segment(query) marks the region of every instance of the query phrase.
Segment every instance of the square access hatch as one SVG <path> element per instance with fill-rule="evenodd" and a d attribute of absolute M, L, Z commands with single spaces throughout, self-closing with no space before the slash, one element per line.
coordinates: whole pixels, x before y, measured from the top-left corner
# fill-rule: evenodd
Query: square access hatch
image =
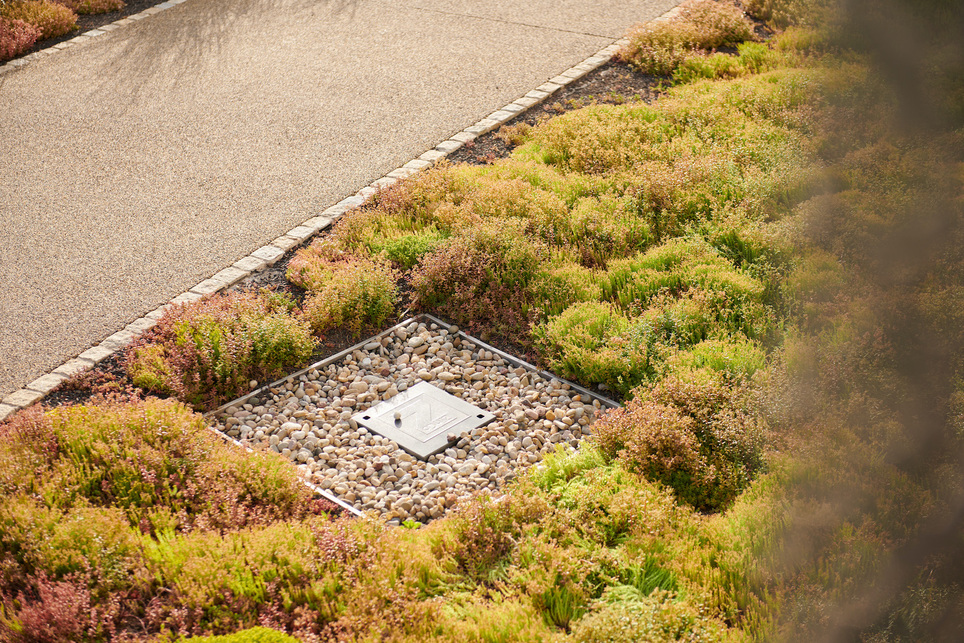
<path fill-rule="evenodd" d="M 448 448 L 463 431 L 468 431 L 485 425 L 495 419 L 494 415 L 446 392 L 426 382 L 420 382 L 388 400 L 382 402 L 352 416 L 353 420 L 371 431 L 396 442 L 399 446 L 412 455 L 423 460 Z M 449 440 L 450 435 L 455 436 L 455 440 Z"/>

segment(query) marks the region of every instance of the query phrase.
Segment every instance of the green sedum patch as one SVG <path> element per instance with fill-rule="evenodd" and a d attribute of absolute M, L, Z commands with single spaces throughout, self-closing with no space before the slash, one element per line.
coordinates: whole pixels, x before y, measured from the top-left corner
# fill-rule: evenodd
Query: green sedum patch
<path fill-rule="evenodd" d="M 313 351 L 315 343 L 305 322 L 290 313 L 295 303 L 282 294 L 264 292 L 221 295 L 170 308 L 155 326 L 126 352 L 126 369 L 134 384 L 154 393 L 173 395 L 199 409 L 212 408 L 249 390 L 251 380 L 268 381 L 278 378 L 290 368 L 306 361 Z"/>
<path fill-rule="evenodd" d="M 304 316 L 315 333 L 322 334 L 337 327 L 346 328 L 357 337 L 365 330 L 377 329 L 395 313 L 398 300 L 397 273 L 383 261 L 343 254 L 326 243 L 317 243 L 298 252 L 288 266 L 288 278 L 309 292 L 303 307 Z"/>
<path fill-rule="evenodd" d="M 671 20 L 652 22 L 639 26 L 628 35 L 629 43 L 620 53 L 621 58 L 642 72 L 657 75 L 670 75 L 685 60 L 695 52 L 712 50 L 722 46 L 735 45 L 754 38 L 753 26 L 740 9 L 729 3 L 710 0 L 690 0 L 680 5 L 680 14 Z"/>
<path fill-rule="evenodd" d="M 194 643 L 299 643 L 298 640 L 279 631 L 262 627 L 257 627 L 227 635 L 204 637 L 192 637 L 179 640 Z"/>

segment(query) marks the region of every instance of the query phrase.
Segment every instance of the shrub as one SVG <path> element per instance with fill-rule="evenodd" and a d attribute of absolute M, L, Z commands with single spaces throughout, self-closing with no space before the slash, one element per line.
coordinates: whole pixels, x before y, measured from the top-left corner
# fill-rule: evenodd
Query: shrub
<path fill-rule="evenodd" d="M 738 165 L 725 155 L 718 155 L 713 151 L 708 150 L 696 155 L 684 151 L 670 159 L 649 161 L 639 166 L 636 208 L 638 214 L 646 221 L 653 236 L 657 242 L 676 236 L 681 236 L 698 223 L 711 220 L 745 201 L 747 196 L 746 180 Z"/>
<path fill-rule="evenodd" d="M 293 469 L 279 458 L 266 454 L 246 454 L 224 444 L 206 429 L 203 419 L 173 400 L 150 400 L 89 406 L 61 407 L 44 415 L 20 413 L 7 425 L 0 449 L 0 463 L 26 457 L 15 478 L 5 481 L 4 492 L 39 498 L 48 506 L 67 512 L 74 506 L 116 507 L 124 512 L 132 524 L 148 531 L 170 529 L 212 529 L 260 524 L 283 517 L 304 515 L 313 509 L 307 490 L 298 481 Z M 47 441 L 34 440 L 29 437 L 42 429 Z"/>
<path fill-rule="evenodd" d="M 123 0 L 54 0 L 79 14 L 99 14 L 122 10 L 127 5 Z"/>
<path fill-rule="evenodd" d="M 173 596 L 163 605 L 162 612 L 151 617 L 159 624 L 175 624 L 179 611 L 199 612 L 209 631 L 228 631 L 254 625 L 258 606 L 267 600 L 269 583 L 287 593 L 290 607 L 296 602 L 302 605 L 313 599 L 320 603 L 323 598 L 295 589 L 310 584 L 310 580 L 322 576 L 319 567 L 311 558 L 316 555 L 312 530 L 307 522 L 278 521 L 266 526 L 249 528 L 225 533 L 199 532 L 154 540 L 146 543 L 144 554 L 149 571 L 162 586 L 170 589 Z"/>
<path fill-rule="evenodd" d="M 630 42 L 619 54 L 621 59 L 644 73 L 662 76 L 670 74 L 698 47 L 701 37 L 698 27 L 690 22 L 671 21 L 649 23 L 631 32 L 628 36 Z"/>
<path fill-rule="evenodd" d="M 293 470 L 279 458 L 266 454 L 246 454 L 224 444 L 206 430 L 203 419 L 174 402 L 149 399 L 143 402 L 85 407 L 65 407 L 49 412 L 47 418 L 61 455 L 50 472 L 38 475 L 24 491 L 40 486 L 49 504 L 66 508 L 81 500 L 121 508 L 133 523 L 150 532 L 167 523 L 179 529 L 237 527 L 305 514 L 311 508 L 307 490 L 299 484 Z"/>
<path fill-rule="evenodd" d="M 689 83 L 704 79 L 734 78 L 745 73 L 745 69 L 737 58 L 731 55 L 723 53 L 715 53 L 711 55 L 691 55 L 681 62 L 673 72 L 673 80 L 678 83 Z"/>
<path fill-rule="evenodd" d="M 719 377 L 697 382 L 685 382 L 671 376 L 596 423 L 594 433 L 596 444 L 608 458 L 617 458 L 630 471 L 674 489 L 679 499 L 703 511 L 718 511 L 728 506 L 764 466 L 765 430 L 762 421 L 752 408 L 750 390 L 745 386 L 727 384 Z"/>
<path fill-rule="evenodd" d="M 543 491 L 553 498 L 558 507 L 572 513 L 568 516 L 578 537 L 612 548 L 625 544 L 638 521 L 654 524 L 665 509 L 675 505 L 669 494 L 660 492 L 651 484 L 640 480 L 619 467 L 606 464 L 603 454 L 590 442 L 583 442 L 578 450 L 570 452 L 559 449 L 543 460 L 543 467 L 530 469 L 529 478 Z M 598 561 L 599 575 L 620 575 L 609 568 L 621 564 Z M 672 579 L 664 578 L 667 583 Z"/>
<path fill-rule="evenodd" d="M 281 376 L 287 369 L 308 359 L 314 347 L 307 324 L 289 314 L 294 303 L 280 294 L 233 293 L 170 308 L 155 327 L 129 349 L 126 355 L 126 370 L 136 385 L 154 392 L 176 396 L 198 408 L 212 408 L 249 390 L 251 380 L 270 380 Z"/>
<path fill-rule="evenodd" d="M 0 15 L 0 61 L 10 59 L 28 51 L 41 36 L 41 30 L 37 27 L 19 19 L 10 19 Z"/>
<path fill-rule="evenodd" d="M 611 259 L 626 256 L 634 253 L 647 246 L 652 241 L 652 234 L 647 221 L 640 217 L 634 199 L 625 197 L 619 199 L 607 196 L 601 197 L 582 197 L 576 201 L 569 216 L 569 222 L 571 238 L 569 244 L 572 252 L 584 266 L 604 268 Z"/>
<path fill-rule="evenodd" d="M 396 281 L 397 277 L 393 270 L 385 264 L 361 259 L 356 259 L 334 266 L 329 280 L 323 287 L 309 296 L 304 305 L 304 314 L 315 333 L 322 333 L 337 327 L 342 327 L 352 332 L 355 337 L 360 336 L 363 330 L 380 328 L 395 312 L 398 296 Z"/>
<path fill-rule="evenodd" d="M 518 558 L 528 564 L 528 569 L 520 575 L 536 609 L 540 611 L 546 624 L 568 631 L 570 623 L 584 614 L 589 603 L 588 576 L 592 573 L 586 556 L 574 548 L 568 548 L 549 540 L 531 536 L 520 548 Z"/>
<path fill-rule="evenodd" d="M 705 340 L 683 351 L 677 353 L 668 360 L 669 371 L 683 377 L 687 374 L 693 374 L 701 369 L 707 368 L 734 380 L 746 380 L 765 365 L 765 355 L 758 345 L 752 341 L 735 336 L 724 340 Z"/>
<path fill-rule="evenodd" d="M 736 214 L 759 219 L 789 212 L 800 194 L 799 183 L 808 176 L 803 161 L 810 145 L 798 129 L 806 133 L 807 121 L 804 105 L 807 85 L 815 80 L 796 70 L 780 69 L 723 83 L 699 83 L 677 86 L 653 105 L 610 106 L 598 105 L 576 110 L 544 122 L 533 130 L 530 142 L 517 150 L 516 158 L 528 158 L 566 171 L 590 174 L 593 179 L 611 184 L 610 190 L 629 191 L 635 198 L 635 214 L 643 216 L 648 229 L 645 233 L 658 241 L 697 229 L 697 225 Z"/>
<path fill-rule="evenodd" d="M 558 346 L 564 341 L 589 353 L 598 350 L 610 340 L 628 329 L 630 320 L 612 307 L 604 303 L 586 302 L 571 306 L 550 321 L 546 326 L 543 334 L 544 340 Z"/>
<path fill-rule="evenodd" d="M 34 478 L 42 479 L 60 455 L 60 445 L 52 431 L 49 420 L 43 413 L 40 406 L 33 406 L 18 413 L 6 422 L 0 425 L 0 493 L 7 495 L 21 492 L 34 493 L 34 489 L 29 485 Z"/>
<path fill-rule="evenodd" d="M 386 259 L 394 263 L 404 270 L 410 270 L 416 266 L 425 255 L 429 254 L 440 246 L 447 235 L 434 228 L 427 228 L 418 232 L 384 240 L 374 240 L 368 245 L 373 252 L 382 254 Z"/>
<path fill-rule="evenodd" d="M 0 551 L 12 556 L 26 572 L 33 575 L 42 574 L 58 580 L 85 577 L 87 583 L 102 593 L 128 585 L 134 576 L 143 577 L 140 571 L 140 533 L 131 527 L 124 513 L 113 507 L 92 507 L 80 502 L 77 506 L 66 511 L 46 507 L 28 496 L 17 495 L 4 499 L 0 504 Z"/>
<path fill-rule="evenodd" d="M 357 336 L 364 330 L 379 328 L 394 312 L 398 299 L 397 274 L 390 266 L 383 262 L 337 252 L 327 242 L 320 242 L 299 251 L 289 264 L 288 279 L 310 291 L 304 306 L 304 313 L 314 332 L 322 333 L 336 327 L 345 327 Z"/>
<path fill-rule="evenodd" d="M 780 58 L 774 51 L 764 44 L 753 42 L 745 42 L 737 45 L 738 53 L 738 58 L 740 65 L 750 73 L 757 74 L 768 71 L 776 66 L 779 62 Z"/>
<path fill-rule="evenodd" d="M 626 106 L 596 105 L 565 113 L 542 123 L 533 130 L 530 142 L 516 151 L 518 158 L 531 158 L 564 171 L 599 176 L 619 170 L 627 170 L 642 162 L 654 158 L 653 142 L 661 142 L 668 133 L 659 110 L 653 106 L 642 104 L 634 104 Z"/>
<path fill-rule="evenodd" d="M 530 469 L 528 474 L 534 483 L 545 491 L 549 491 L 554 487 L 568 482 L 584 472 L 601 466 L 605 464 L 598 450 L 587 443 L 575 452 L 561 448 L 547 455 L 543 460 L 540 467 Z"/>
<path fill-rule="evenodd" d="M 677 296 L 661 295 L 652 300 L 637 325 L 640 333 L 678 347 L 683 347 L 698 343 L 711 336 L 726 334 L 726 328 L 719 320 L 720 314 L 728 311 L 726 299 L 718 294 L 696 289 Z"/>
<path fill-rule="evenodd" d="M 719 221 L 706 232 L 707 241 L 726 259 L 736 267 L 749 275 L 766 279 L 769 291 L 781 289 L 781 281 L 789 267 L 792 250 L 787 232 L 789 226 L 777 224 L 768 224 L 736 216 Z"/>
<path fill-rule="evenodd" d="M 693 641 L 708 642 L 728 640 L 726 628 L 722 623 L 704 614 L 700 608 L 667 592 L 657 591 L 647 596 L 631 592 L 620 592 L 620 588 L 609 588 L 597 608 L 575 623 L 571 638 L 578 643 L 632 643 L 638 641 Z"/>
<path fill-rule="evenodd" d="M 272 564 L 263 564 L 261 554 L 291 570 L 287 592 L 304 585 L 304 559 L 280 554 L 305 547 L 281 528 L 263 538 L 273 549 L 252 536 L 226 537 L 244 528 L 250 533 L 291 520 L 313 540 L 312 524 L 324 524 L 324 518 L 312 519 L 319 508 L 292 468 L 274 455 L 248 454 L 224 444 L 207 430 L 202 419 L 175 401 L 151 399 L 145 401 L 59 408 L 44 414 L 34 410 L 20 413 L 0 429 L 0 463 L 19 463 L 15 476 L 5 477 L 0 502 L 0 639 L 15 641 L 68 641 L 106 640 L 135 620 L 152 632 L 163 624 L 184 632 L 213 628 L 231 632 L 240 622 L 257 623 L 257 606 L 270 594 Z M 249 568 L 261 565 L 265 572 L 259 578 L 263 594 L 244 593 L 253 586 Z M 279 553 L 277 543 L 288 543 L 288 549 Z M 204 603 L 190 602 L 193 596 L 202 596 Z M 212 551 L 221 565 L 211 565 Z"/>
<path fill-rule="evenodd" d="M 435 638 L 421 640 L 429 640 L 439 643 L 458 641 L 469 643 L 493 643 L 498 642 L 541 643 L 550 639 L 554 633 L 550 626 L 546 625 L 542 617 L 526 599 L 511 597 L 496 602 L 483 600 L 474 601 L 467 604 L 460 604 L 453 601 L 447 601 L 435 632 Z"/>
<path fill-rule="evenodd" d="M 675 409 L 661 405 L 630 402 L 632 406 L 612 412 L 601 424 L 597 423 L 594 435 L 601 450 L 610 458 L 619 457 L 626 468 L 650 480 L 660 482 L 677 491 L 681 501 L 701 500 L 694 491 L 710 488 L 714 480 L 714 471 L 710 470 L 709 463 L 700 453 L 700 445 L 695 432 L 695 421 Z"/>
<path fill-rule="evenodd" d="M 811 70 L 777 68 L 769 72 L 744 76 L 727 82 L 686 84 L 672 88 L 668 96 L 659 102 L 662 119 L 675 135 L 672 144 L 663 145 L 661 158 L 672 160 L 671 154 L 696 154 L 707 154 L 732 161 L 742 171 L 754 166 L 772 180 L 779 180 L 783 172 L 802 165 L 811 157 L 813 148 L 805 138 L 812 127 L 813 85 L 820 78 Z"/>
<path fill-rule="evenodd" d="M 832 50 L 832 40 L 826 31 L 818 31 L 804 27 L 791 27 L 778 34 L 772 39 L 771 44 L 776 51 L 789 54 L 815 55 Z"/>
<path fill-rule="evenodd" d="M 602 297 L 602 290 L 598 283 L 598 276 L 590 269 L 563 259 L 548 266 L 538 273 L 534 280 L 532 287 L 536 303 L 546 317 L 559 315 L 574 303 L 596 301 Z"/>
<path fill-rule="evenodd" d="M 3 427 L 0 461 L 7 463 L 26 456 L 15 480 L 5 480 L 0 505 L 0 599 L 11 620 L 0 619 L 0 633 L 5 626 L 22 628 L 23 640 L 41 640 L 48 627 L 63 628 L 57 610 L 67 609 L 82 631 L 49 640 L 101 640 L 88 627 L 116 627 L 135 613 L 140 623 L 155 631 L 162 626 L 184 631 L 229 630 L 257 623 L 259 605 L 282 598 L 270 595 L 273 587 L 305 605 L 306 574 L 318 568 L 318 556 L 308 554 L 327 519 L 314 516 L 322 509 L 289 465 L 273 454 L 248 454 L 223 443 L 206 429 L 203 419 L 173 400 L 151 400 L 20 413 Z M 80 600 L 86 620 L 76 621 L 73 600 Z M 21 592 L 16 610 L 6 601 Z"/>
<path fill-rule="evenodd" d="M 610 189 L 611 185 L 608 181 L 589 176 L 560 172 L 556 169 L 539 163 L 533 163 L 520 152 L 516 152 L 509 157 L 491 165 L 481 167 L 473 166 L 461 169 L 461 180 L 467 185 L 463 188 L 467 195 L 471 195 L 471 183 L 479 176 L 496 181 L 521 181 L 539 190 L 551 193 L 560 199 L 566 208 L 572 208 L 580 199 L 587 198 L 600 197 Z"/>
<path fill-rule="evenodd" d="M 4 4 L 0 2 L 0 16 L 9 20 L 21 20 L 40 29 L 42 39 L 53 38 L 68 33 L 77 28 L 77 15 L 67 7 L 48 0 L 15 0 Z"/>
<path fill-rule="evenodd" d="M 709 339 L 722 340 L 735 333 L 755 339 L 769 339 L 775 325 L 763 301 L 767 291 L 760 281 L 735 268 L 706 242 L 676 239 L 633 257 L 612 260 L 604 273 L 571 267 L 552 268 L 542 275 L 534 287 L 548 313 L 558 309 L 568 301 L 574 302 L 561 313 L 552 315 L 532 332 L 545 360 L 562 374 L 584 382 L 603 383 L 624 395 L 637 385 L 660 375 L 663 362 L 671 352 Z M 695 368 L 696 361 L 709 360 L 722 367 L 727 358 L 710 360 L 708 344 L 687 360 L 681 357 L 677 365 Z M 730 358 L 738 356 L 739 368 L 754 369 L 756 349 L 738 350 Z M 592 301 L 598 294 L 620 307 Z"/>
<path fill-rule="evenodd" d="M 738 8 L 730 4 L 708 0 L 697 0 L 684 4 L 678 19 L 649 23 L 639 27 L 628 35 L 629 43 L 620 53 L 621 58 L 643 72 L 658 75 L 669 75 L 694 51 L 702 49 L 714 49 L 721 46 L 733 45 L 753 37 L 752 25 Z"/>
<path fill-rule="evenodd" d="M 387 197 L 382 193 L 381 206 L 370 205 L 366 208 L 350 212 L 338 222 L 331 235 L 326 241 L 328 248 L 321 254 L 330 259 L 336 258 L 339 251 L 358 256 L 367 256 L 387 260 L 406 270 L 411 269 L 423 255 L 435 249 L 443 240 L 451 235 L 450 230 L 427 214 L 416 217 L 405 208 L 397 212 L 387 211 L 389 204 L 384 202 Z M 301 252 L 307 254 L 310 248 Z"/>
<path fill-rule="evenodd" d="M 484 582 L 489 580 L 495 566 L 512 550 L 514 529 L 512 508 L 508 501 L 492 502 L 486 499 L 480 499 L 466 504 L 450 517 L 453 539 L 447 546 L 447 552 L 456 562 L 460 570 L 474 580 Z"/>
<path fill-rule="evenodd" d="M 644 255 L 622 259 L 611 262 L 605 274 L 600 276 L 599 280 L 604 297 L 626 311 L 645 306 L 650 299 L 660 293 L 675 295 L 680 294 L 687 286 L 683 269 L 679 266 L 669 266 L 664 270 L 650 267 L 652 252 Z"/>
<path fill-rule="evenodd" d="M 744 42 L 737 45 L 738 56 L 722 53 L 715 53 L 707 56 L 699 54 L 688 57 L 673 73 L 673 80 L 679 83 L 687 83 L 702 79 L 718 79 L 733 78 L 748 74 L 757 74 L 770 70 L 779 64 L 781 57 L 767 46 L 761 43 L 751 42 Z"/>
<path fill-rule="evenodd" d="M 746 0 L 746 13 L 778 29 L 784 29 L 790 26 L 813 26 L 819 24 L 826 24 L 835 4 L 829 0 Z"/>
<path fill-rule="evenodd" d="M 524 121 L 520 121 L 512 125 L 505 125 L 499 128 L 495 135 L 499 139 L 508 146 L 517 146 L 525 142 L 532 126 Z"/>
<path fill-rule="evenodd" d="M 754 38 L 753 25 L 739 8 L 728 2 L 721 2 L 717 0 L 693 0 L 682 5 L 679 20 L 686 22 L 690 22 L 698 28 L 701 34 L 698 46 L 703 49 L 714 49 L 722 46 L 733 45 Z"/>
<path fill-rule="evenodd" d="M 72 581 L 54 581 L 42 575 L 34 579 L 28 592 L 20 592 L 16 600 L 0 608 L 0 639 L 10 643 L 51 643 L 102 640 L 104 633 L 97 622 L 97 610 L 92 609 L 91 592 L 80 583 Z"/>
<path fill-rule="evenodd" d="M 604 383 L 612 390 L 625 394 L 644 381 L 655 376 L 663 357 L 661 349 L 650 342 L 650 338 L 637 332 L 628 318 L 607 303 L 586 302 L 574 305 L 534 329 L 533 334 L 544 358 L 556 372 L 586 383 Z"/>
<path fill-rule="evenodd" d="M 461 231 L 432 253 L 425 256 L 411 277 L 415 305 L 436 311 L 448 318 L 472 329 L 486 328 L 510 336 L 525 337 L 528 329 L 528 316 L 532 298 L 530 286 L 546 253 L 542 246 L 527 239 L 515 225 L 485 221 L 474 228 Z"/>
<path fill-rule="evenodd" d="M 644 253 L 611 262 L 608 271 L 598 279 L 605 297 L 627 311 L 643 307 L 657 294 L 679 296 L 689 290 L 700 289 L 724 293 L 732 301 L 761 302 L 764 294 L 764 285 L 736 268 L 705 242 L 682 239 L 673 239 Z"/>
<path fill-rule="evenodd" d="M 386 215 L 394 219 L 417 222 L 423 225 L 430 224 L 436 220 L 435 211 L 440 203 L 454 196 L 456 201 L 464 188 L 454 167 L 447 160 L 442 160 L 432 168 L 377 192 L 371 199 L 371 211 L 379 214 Z M 349 215 L 349 220 L 354 217 Z"/>
<path fill-rule="evenodd" d="M 842 263 L 831 254 L 816 250 L 810 252 L 795 265 L 782 285 L 784 296 L 790 303 L 796 316 L 803 327 L 813 331 L 830 322 L 827 313 L 840 305 L 839 297 L 847 285 L 848 275 Z"/>
<path fill-rule="evenodd" d="M 492 172 L 475 177 L 473 189 L 467 192 L 472 213 L 485 219 L 492 219 L 504 221 L 519 220 L 520 230 L 548 243 L 563 242 L 569 235 L 568 208 L 564 199 L 554 192 L 535 185 L 523 178 L 502 177 Z"/>

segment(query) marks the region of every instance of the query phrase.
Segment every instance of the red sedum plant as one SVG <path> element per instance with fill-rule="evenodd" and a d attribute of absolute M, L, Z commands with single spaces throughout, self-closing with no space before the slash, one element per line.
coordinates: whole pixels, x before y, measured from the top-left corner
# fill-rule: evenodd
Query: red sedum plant
<path fill-rule="evenodd" d="M 527 238 L 516 225 L 484 221 L 473 228 L 465 229 L 423 258 L 411 277 L 414 303 L 417 307 L 435 312 L 464 325 L 486 338 L 493 332 L 518 341 L 528 335 L 532 300 L 531 287 L 541 262 L 547 254 L 544 246 Z"/>
<path fill-rule="evenodd" d="M 22 20 L 0 17 L 0 61 L 10 59 L 27 52 L 41 36 L 41 29 Z"/>
<path fill-rule="evenodd" d="M 69 33 L 77 28 L 77 15 L 67 7 L 48 0 L 18 0 L 0 4 L 0 16 L 9 20 L 21 20 L 40 29 L 42 39 L 52 38 Z"/>
<path fill-rule="evenodd" d="M 680 500 L 702 511 L 719 511 L 729 506 L 765 466 L 766 430 L 761 417 L 753 409 L 751 388 L 734 384 L 706 370 L 704 379 L 694 378 L 688 381 L 669 377 L 602 419 L 594 427 L 595 442 L 606 457 L 617 460 L 629 470 L 649 480 L 661 483 L 673 489 Z"/>

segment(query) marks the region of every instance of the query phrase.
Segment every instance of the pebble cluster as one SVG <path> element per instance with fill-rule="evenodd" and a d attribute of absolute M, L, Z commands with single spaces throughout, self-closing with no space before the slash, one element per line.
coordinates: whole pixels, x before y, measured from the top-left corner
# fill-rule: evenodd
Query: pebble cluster
<path fill-rule="evenodd" d="M 409 519 L 424 522 L 440 516 L 461 498 L 486 489 L 491 493 L 521 470 L 533 465 L 560 443 L 576 446 L 605 406 L 563 383 L 506 362 L 500 355 L 484 350 L 457 334 L 458 328 L 413 322 L 378 340 L 370 342 L 338 362 L 287 379 L 283 385 L 265 391 L 241 404 L 227 407 L 217 418 L 217 429 L 255 449 L 269 449 L 290 458 L 313 483 L 328 490 L 360 510 L 378 512 L 394 524 Z M 399 448 L 397 444 L 354 423 L 352 415 L 399 393 L 424 380 L 497 416 L 490 424 L 461 434 L 453 446 L 423 462 Z"/>

